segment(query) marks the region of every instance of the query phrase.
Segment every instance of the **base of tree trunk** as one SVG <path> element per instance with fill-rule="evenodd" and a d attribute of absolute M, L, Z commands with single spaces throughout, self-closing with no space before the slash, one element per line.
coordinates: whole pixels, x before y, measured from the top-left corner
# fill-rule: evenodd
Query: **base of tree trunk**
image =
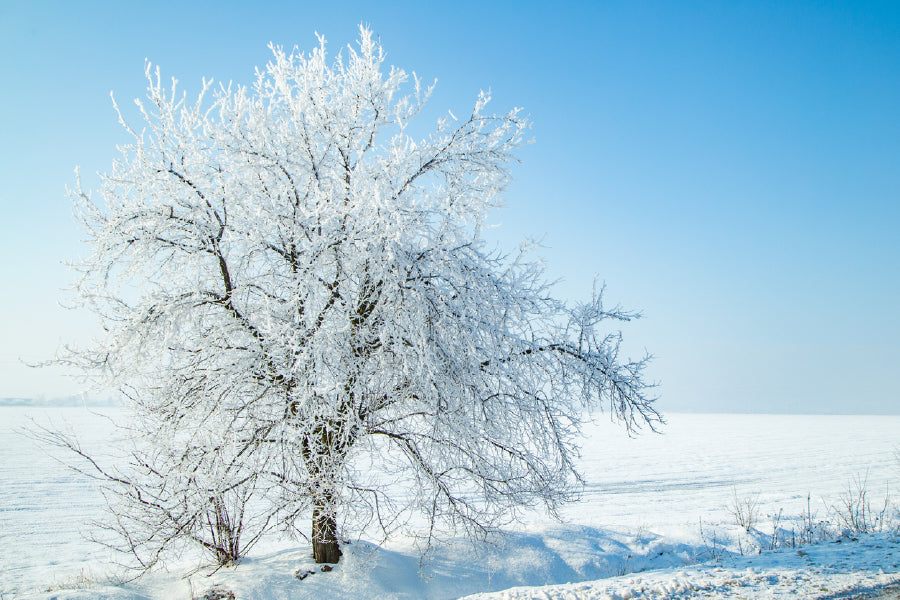
<path fill-rule="evenodd" d="M 313 551 L 313 556 L 316 563 L 323 563 L 334 564 L 338 563 L 342 553 L 337 538 L 337 527 L 336 520 L 333 515 L 320 510 L 315 510 L 313 517 L 312 539 Z"/>
<path fill-rule="evenodd" d="M 320 541 L 322 542 L 313 541 L 313 555 L 315 563 L 337 564 L 342 554 L 339 545 L 337 541 Z"/>

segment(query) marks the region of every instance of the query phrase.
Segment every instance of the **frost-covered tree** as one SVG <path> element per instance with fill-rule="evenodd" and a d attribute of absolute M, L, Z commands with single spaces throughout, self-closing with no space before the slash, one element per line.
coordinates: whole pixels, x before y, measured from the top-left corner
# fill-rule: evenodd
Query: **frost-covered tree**
<path fill-rule="evenodd" d="M 486 533 L 524 506 L 542 503 L 552 510 L 571 493 L 579 478 L 573 463 L 580 424 L 590 408 L 606 408 L 629 429 L 659 422 L 639 362 L 619 358 L 619 334 L 599 331 L 603 320 L 629 320 L 635 314 L 603 308 L 600 294 L 575 307 L 553 299 L 538 262 L 489 251 L 480 232 L 487 213 L 497 206 L 529 124 L 517 109 L 497 116 L 484 112 L 490 97 L 482 92 L 467 118 L 446 117 L 426 139 L 414 140 L 407 128 L 433 90 L 396 68 L 383 69 L 384 51 L 363 27 L 358 45 L 328 61 L 323 41 L 309 54 L 272 47 L 273 58 L 250 87 L 204 85 L 198 100 L 189 102 L 148 66 L 148 98 L 138 102 L 144 121 L 140 129 L 121 123 L 134 136 L 102 180 L 98 202 L 78 186 L 71 194 L 93 251 L 79 266 L 78 296 L 103 319 L 106 336 L 93 348 L 74 351 L 68 357 L 107 383 L 127 386 L 135 413 L 154 425 L 143 441 L 164 440 L 168 465 L 184 446 L 184 462 L 164 473 L 157 489 L 166 494 L 165 479 L 183 477 L 192 462 L 224 479 L 202 489 L 231 490 L 251 472 L 259 512 L 289 526 L 307 518 L 316 561 L 336 562 L 341 555 L 338 532 L 377 525 L 387 534 L 414 513 L 426 516 L 425 540 L 443 532 Z M 200 513 L 215 514 L 222 495 L 209 492 Z"/>

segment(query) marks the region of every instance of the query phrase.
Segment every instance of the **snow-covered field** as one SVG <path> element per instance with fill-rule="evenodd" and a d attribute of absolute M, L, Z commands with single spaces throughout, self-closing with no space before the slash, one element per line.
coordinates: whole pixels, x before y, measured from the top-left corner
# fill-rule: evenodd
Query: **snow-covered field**
<path fill-rule="evenodd" d="M 669 415 L 663 435 L 645 434 L 632 439 L 602 417 L 587 430 L 581 465 L 587 481 L 582 500 L 564 510 L 561 524 L 536 513 L 495 545 L 476 551 L 463 542 L 441 546 L 422 566 L 407 540 L 394 540 L 381 549 L 362 541 L 349 546 L 340 565 L 330 573 L 317 572 L 301 581 L 293 576 L 297 570 L 313 569 L 308 549 L 272 544 L 260 546 L 237 568 L 182 578 L 183 567 L 153 574 L 118 588 L 107 583 L 114 573 L 104 549 L 83 539 L 87 521 L 100 515 L 103 501 L 91 483 L 80 481 L 15 431 L 35 420 L 70 424 L 90 446 L 103 446 L 112 435 L 107 421 L 87 408 L 0 408 L 0 598 L 121 598 L 186 599 L 218 586 L 234 591 L 238 599 L 303 598 L 457 598 L 471 594 L 480 599 L 547 599 L 713 597 L 830 597 L 856 589 L 875 588 L 900 580 L 900 538 L 890 531 L 871 536 L 841 536 L 835 512 L 855 489 L 854 478 L 865 479 L 869 502 L 880 511 L 889 484 L 900 480 L 897 456 L 900 416 Z M 756 523 L 745 533 L 732 514 L 736 497 L 742 508 L 755 503 Z M 816 545 L 799 547 L 800 538 L 810 534 L 801 516 L 810 509 Z M 92 409 L 108 415 L 116 409 Z"/>

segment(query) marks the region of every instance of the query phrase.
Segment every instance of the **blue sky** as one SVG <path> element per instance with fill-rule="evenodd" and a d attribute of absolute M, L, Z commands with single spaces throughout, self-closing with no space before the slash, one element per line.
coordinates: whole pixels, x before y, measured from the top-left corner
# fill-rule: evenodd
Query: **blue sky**
<path fill-rule="evenodd" d="M 595 275 L 606 282 L 609 300 L 644 312 L 645 318 L 624 330 L 629 350 L 655 354 L 650 376 L 659 381 L 662 411 L 843 412 L 900 413 L 900 316 L 900 4 L 871 2 L 400 2 L 164 3 L 0 3 L 0 208 L 0 397 L 68 395 L 80 388 L 53 369 L 32 370 L 19 363 L 50 357 L 61 342 L 89 339 L 96 327 L 89 316 L 57 306 L 72 275 L 60 263 L 84 253 L 64 192 L 79 164 L 85 176 L 110 168 L 116 144 L 126 141 L 108 99 L 111 89 L 122 105 L 143 94 L 145 57 L 193 92 L 203 76 L 249 84 L 254 67 L 269 60 L 268 42 L 311 49 L 317 31 L 327 37 L 332 53 L 355 40 L 359 22 L 370 24 L 387 50 L 388 62 L 439 82 L 427 119 L 469 109 L 480 89 L 492 89 L 497 112 L 521 105 L 533 121 L 534 144 L 525 148 L 490 239 L 512 250 L 525 235 L 541 238 L 549 276 L 560 281 L 556 294 L 573 301 L 588 295 Z"/>

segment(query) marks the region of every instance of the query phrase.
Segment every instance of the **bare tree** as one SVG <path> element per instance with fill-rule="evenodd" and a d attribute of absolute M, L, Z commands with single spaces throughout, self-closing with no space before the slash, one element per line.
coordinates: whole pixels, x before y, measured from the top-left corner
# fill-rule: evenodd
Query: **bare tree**
<path fill-rule="evenodd" d="M 622 360 L 618 332 L 600 332 L 603 320 L 626 321 L 638 315 L 604 307 L 599 291 L 584 305 L 570 306 L 553 298 L 538 262 L 525 249 L 515 258 L 488 251 L 480 233 L 486 214 L 497 206 L 529 124 L 518 109 L 497 116 L 484 113 L 490 97 L 482 92 L 467 118 L 445 117 L 431 136 L 417 142 L 406 132 L 433 90 L 419 81 L 396 68 L 383 69 L 384 51 L 363 27 L 358 46 L 327 62 L 324 40 L 309 54 L 272 47 L 274 56 L 251 87 L 205 85 L 193 104 L 147 65 L 148 99 L 138 103 L 144 120 L 141 130 L 120 121 L 134 137 L 102 179 L 99 203 L 78 186 L 71 194 L 93 251 L 79 266 L 78 297 L 102 318 L 107 336 L 95 348 L 74 350 L 66 357 L 106 382 L 129 385 L 137 415 L 152 415 L 153 428 L 170 438 L 162 455 L 170 462 L 186 439 L 185 464 L 220 461 L 223 490 L 249 476 L 265 498 L 269 517 L 292 527 L 298 518 L 311 519 L 310 536 L 317 562 L 336 562 L 341 555 L 338 532 L 376 524 L 387 534 L 411 512 L 427 516 L 426 543 L 440 532 L 488 533 L 519 507 L 542 503 L 553 511 L 580 480 L 573 463 L 585 410 L 604 406 L 630 430 L 660 422 L 642 372 L 646 360 Z M 202 510 L 215 514 L 218 496 L 212 495 Z M 234 450 L 220 460 L 221 438 Z M 169 488 L 163 472 L 160 495 Z M 139 468 L 126 481 L 147 474 Z"/>

